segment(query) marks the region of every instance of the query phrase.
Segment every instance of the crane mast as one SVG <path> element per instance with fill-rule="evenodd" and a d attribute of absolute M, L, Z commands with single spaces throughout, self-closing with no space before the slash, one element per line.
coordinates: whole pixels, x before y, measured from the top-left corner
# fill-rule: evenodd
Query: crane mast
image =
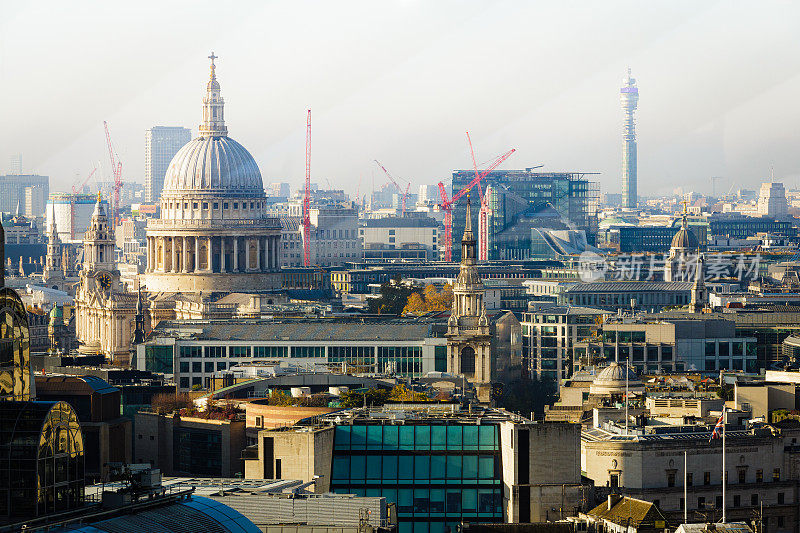
<path fill-rule="evenodd" d="M 304 266 L 308 267 L 311 266 L 310 249 L 311 227 L 310 220 L 310 194 L 311 184 L 310 180 L 311 168 L 311 109 L 309 109 L 307 114 L 306 135 L 305 179 L 305 189 L 303 201 L 303 244 Z"/>
<path fill-rule="evenodd" d="M 104 120 L 104 125 L 112 172 L 114 179 L 112 198 L 112 216 L 110 217 L 113 223 L 116 227 L 119 210 L 120 191 L 122 187 L 121 174 L 122 165 L 114 151 L 107 122 Z"/>
<path fill-rule="evenodd" d="M 452 261 L 452 207 L 461 197 L 468 193 L 471 188 L 479 185 L 482 179 L 506 160 L 517 150 L 512 149 L 497 158 L 490 164 L 488 168 L 471 180 L 469 184 L 463 188 L 451 198 L 448 200 L 446 189 L 443 183 L 439 182 L 439 188 L 442 201 L 440 206 L 445 214 L 445 261 Z"/>

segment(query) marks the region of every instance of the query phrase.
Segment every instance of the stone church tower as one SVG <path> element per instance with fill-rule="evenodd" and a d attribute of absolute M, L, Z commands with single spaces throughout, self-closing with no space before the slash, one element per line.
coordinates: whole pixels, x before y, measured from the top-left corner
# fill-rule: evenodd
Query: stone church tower
<path fill-rule="evenodd" d="M 115 243 L 112 228 L 99 192 L 90 226 L 84 237 L 83 259 L 79 286 L 75 296 L 76 334 L 80 344 L 79 352 L 87 354 L 102 354 L 109 358 L 112 363 L 125 365 L 129 364 L 129 353 L 136 302 L 136 296 L 123 291 L 120 284 L 120 273 L 116 268 L 114 252 Z"/>
<path fill-rule="evenodd" d="M 48 238 L 46 259 L 42 277 L 44 285 L 55 289 L 67 291 L 66 282 L 62 262 L 63 256 L 62 243 L 57 232 L 55 212 L 52 216 L 52 223 L 48 230 Z"/>
<path fill-rule="evenodd" d="M 492 371 L 490 326 L 486 314 L 484 299 L 485 289 L 478 274 L 476 266 L 476 241 L 471 228 L 471 205 L 468 197 L 467 202 L 465 231 L 462 239 L 460 272 L 453 288 L 453 306 L 448 323 L 447 335 L 447 366 L 450 373 L 463 375 L 476 387 L 480 402 L 489 402 L 491 394 Z"/>

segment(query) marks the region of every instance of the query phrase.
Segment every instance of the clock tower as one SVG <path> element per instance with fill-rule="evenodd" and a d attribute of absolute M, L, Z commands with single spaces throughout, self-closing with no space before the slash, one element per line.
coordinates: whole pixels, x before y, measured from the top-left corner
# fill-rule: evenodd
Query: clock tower
<path fill-rule="evenodd" d="M 87 354 L 101 354 L 107 356 L 114 364 L 129 364 L 129 352 L 132 321 L 135 311 L 135 296 L 122 291 L 120 283 L 120 274 L 115 265 L 115 244 L 113 231 L 101 196 L 99 192 L 89 228 L 85 234 L 83 248 L 83 263 L 79 274 L 80 282 L 75 296 L 76 332 L 80 343 L 79 352 Z"/>

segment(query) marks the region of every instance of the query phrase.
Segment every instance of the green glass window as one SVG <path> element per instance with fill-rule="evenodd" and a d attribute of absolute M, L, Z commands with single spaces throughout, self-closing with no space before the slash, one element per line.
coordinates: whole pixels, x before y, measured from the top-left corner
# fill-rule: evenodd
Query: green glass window
<path fill-rule="evenodd" d="M 446 472 L 446 476 L 448 480 L 460 479 L 462 477 L 461 462 L 462 457 L 458 455 L 447 455 L 446 458 L 447 469 Z"/>
<path fill-rule="evenodd" d="M 378 425 L 372 426 L 367 426 L 367 437 L 366 448 L 369 450 L 380 450 L 382 446 L 382 441 L 383 427 Z"/>
<path fill-rule="evenodd" d="M 478 471 L 478 475 L 479 479 L 484 480 L 488 480 L 493 479 L 495 474 L 494 469 L 494 457 L 480 457 L 479 460 Z"/>
<path fill-rule="evenodd" d="M 431 480 L 438 480 L 440 481 L 445 479 L 446 465 L 446 457 L 442 455 L 432 455 L 430 459 L 430 476 Z"/>
<path fill-rule="evenodd" d="M 488 425 L 479 426 L 480 444 L 480 448 L 483 450 L 497 450 L 496 431 L 496 427 Z"/>
<path fill-rule="evenodd" d="M 442 450 L 446 449 L 446 444 L 447 440 L 446 433 L 446 426 L 431 426 L 431 450 Z"/>
<path fill-rule="evenodd" d="M 357 450 L 364 450 L 366 447 L 366 434 L 367 426 L 352 426 L 351 431 L 351 445 L 352 449 Z"/>
<path fill-rule="evenodd" d="M 447 426 L 447 443 L 448 449 L 462 449 L 462 426 Z"/>
<path fill-rule="evenodd" d="M 431 426 L 415 426 L 415 439 L 416 437 L 415 448 L 417 450 L 430 450 L 431 430 Z"/>
<path fill-rule="evenodd" d="M 705 356 L 708 357 L 715 357 L 716 355 L 716 343 L 714 342 L 706 342 L 705 345 Z"/>
<path fill-rule="evenodd" d="M 382 470 L 382 474 L 383 482 L 396 482 L 398 475 L 398 457 L 393 455 L 383 456 Z"/>
<path fill-rule="evenodd" d="M 400 450 L 413 450 L 414 446 L 414 426 L 400 426 L 399 431 L 399 445 Z"/>
<path fill-rule="evenodd" d="M 351 463 L 350 474 L 351 482 L 359 482 L 363 483 L 365 478 L 365 472 L 366 460 L 365 456 L 354 455 L 349 458 Z"/>
<path fill-rule="evenodd" d="M 463 470 L 462 475 L 465 480 L 469 480 L 466 482 L 477 482 L 478 476 L 478 457 L 473 455 L 463 456 Z"/>
<path fill-rule="evenodd" d="M 334 481 L 345 482 L 349 482 L 350 472 L 350 456 L 335 455 L 333 459 L 332 470 L 332 474 Z"/>
<path fill-rule="evenodd" d="M 334 435 L 336 449 L 350 449 L 350 431 L 353 426 L 340 426 L 335 426 L 335 437 Z"/>
<path fill-rule="evenodd" d="M 423 455 L 417 455 L 414 460 L 415 467 L 414 468 L 414 477 L 417 482 L 428 482 L 430 478 L 430 457 Z"/>
<path fill-rule="evenodd" d="M 398 449 L 398 444 L 399 426 L 383 426 L 383 449 L 385 450 L 394 451 Z"/>
<path fill-rule="evenodd" d="M 413 478 L 414 470 L 413 465 L 413 461 L 414 457 L 410 455 L 400 455 L 398 462 L 398 478 L 402 480 L 409 480 Z"/>
<path fill-rule="evenodd" d="M 380 479 L 382 471 L 381 464 L 381 456 L 366 456 L 366 479 Z"/>

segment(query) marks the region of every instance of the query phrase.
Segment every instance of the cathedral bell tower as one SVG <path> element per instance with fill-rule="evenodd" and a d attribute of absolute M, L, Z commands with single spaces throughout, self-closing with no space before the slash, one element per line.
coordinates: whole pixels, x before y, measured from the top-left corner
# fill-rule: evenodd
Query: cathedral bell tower
<path fill-rule="evenodd" d="M 475 385 L 481 402 L 489 402 L 493 375 L 493 367 L 491 359 L 491 334 L 484 301 L 485 289 L 477 271 L 476 260 L 476 241 L 471 228 L 471 205 L 468 197 L 467 202 L 465 231 L 462 239 L 460 271 L 453 288 L 453 307 L 448 321 L 447 338 L 447 360 L 448 372 L 462 375 Z"/>

